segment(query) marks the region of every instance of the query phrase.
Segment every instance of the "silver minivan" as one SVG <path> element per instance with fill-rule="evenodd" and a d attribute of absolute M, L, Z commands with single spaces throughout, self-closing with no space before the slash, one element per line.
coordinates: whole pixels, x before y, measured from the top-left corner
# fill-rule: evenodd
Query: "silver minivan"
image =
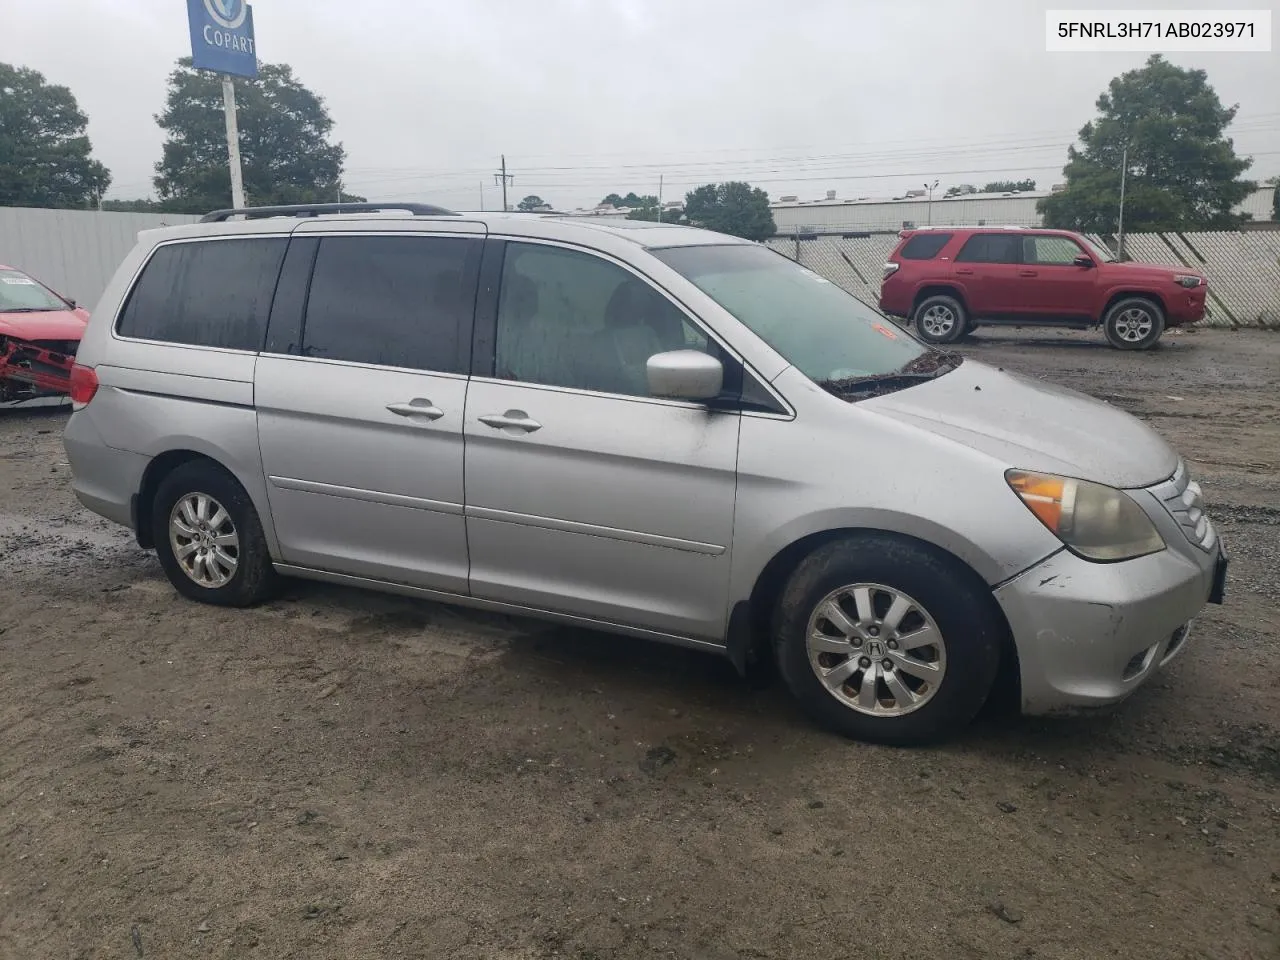
<path fill-rule="evenodd" d="M 745 674 L 775 665 L 801 704 L 820 722 L 851 737 L 891 743 L 927 742 L 962 728 L 998 690 L 1014 690 L 1024 713 L 1065 712 L 1120 702 L 1178 653 L 1205 602 L 1221 603 L 1227 559 L 1185 463 L 1147 426 L 1099 401 L 926 346 L 822 277 L 763 246 L 703 230 L 665 225 L 371 204 L 220 211 L 199 224 L 143 233 L 93 313 L 72 378 L 74 412 L 64 435 L 78 499 L 93 511 L 132 528 L 185 598 L 239 607 L 266 599 L 287 575 L 563 621 L 724 654 Z"/>

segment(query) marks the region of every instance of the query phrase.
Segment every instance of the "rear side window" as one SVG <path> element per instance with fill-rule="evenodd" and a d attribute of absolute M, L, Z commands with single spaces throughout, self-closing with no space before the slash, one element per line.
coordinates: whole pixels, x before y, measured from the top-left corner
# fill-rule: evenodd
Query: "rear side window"
<path fill-rule="evenodd" d="M 118 321 L 117 332 L 123 336 L 187 345 L 254 351 L 261 350 L 275 286 L 287 243 L 286 238 L 240 238 L 162 245 L 155 250 L 135 286 Z"/>
<path fill-rule="evenodd" d="M 305 356 L 445 373 L 463 373 L 470 362 L 470 334 L 481 245 L 480 240 L 439 237 L 371 237 L 326 237 L 320 241 L 305 316 L 301 352 Z"/>
<path fill-rule="evenodd" d="M 1022 237 L 1006 234 L 980 234 L 970 237 L 955 258 L 957 262 L 1003 263 L 1019 263 L 1019 248 Z"/>
<path fill-rule="evenodd" d="M 933 233 L 924 233 L 915 235 L 909 238 L 898 254 L 900 258 L 911 260 L 926 260 L 931 259 L 939 253 L 951 239 L 952 234 L 946 233 L 937 234 Z"/>

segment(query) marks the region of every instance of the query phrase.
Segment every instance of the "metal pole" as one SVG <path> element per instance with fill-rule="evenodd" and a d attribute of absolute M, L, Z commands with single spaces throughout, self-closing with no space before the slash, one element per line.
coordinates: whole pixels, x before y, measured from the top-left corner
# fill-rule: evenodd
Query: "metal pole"
<path fill-rule="evenodd" d="M 482 212 L 485 210 L 484 203 L 484 183 L 482 180 L 480 183 L 480 209 Z"/>
<path fill-rule="evenodd" d="M 662 223 L 663 207 L 663 191 L 664 179 L 662 174 L 660 174 L 659 187 L 657 222 Z"/>
<path fill-rule="evenodd" d="M 224 76 L 222 81 L 226 132 L 227 138 L 233 208 L 244 209 L 246 205 L 242 172 L 237 121 L 234 85 L 233 80 L 228 76 Z"/>
<path fill-rule="evenodd" d="M 505 155 L 501 155 L 502 172 L 503 204 L 503 213 L 509 210 L 507 194 L 507 177 L 505 161 Z"/>
<path fill-rule="evenodd" d="M 1125 259 L 1124 246 L 1124 208 L 1127 174 L 1127 144 L 1122 151 L 1122 164 L 1118 224 L 1117 249 L 1117 258 L 1122 261 Z"/>

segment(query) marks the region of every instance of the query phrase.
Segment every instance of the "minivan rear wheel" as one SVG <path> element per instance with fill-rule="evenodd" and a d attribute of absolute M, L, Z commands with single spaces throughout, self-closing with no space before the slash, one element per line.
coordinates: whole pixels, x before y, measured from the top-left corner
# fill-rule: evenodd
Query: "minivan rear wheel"
<path fill-rule="evenodd" d="M 954 342 L 967 332 L 968 320 L 965 309 L 958 299 L 945 295 L 935 295 L 922 300 L 916 308 L 913 318 L 918 336 L 926 342 L 937 344 Z"/>
<path fill-rule="evenodd" d="M 829 728 L 854 739 L 900 745 L 938 741 L 969 723 L 987 700 L 998 672 L 1003 627 L 984 584 L 953 559 L 917 541 L 885 534 L 849 537 L 819 547 L 798 566 L 783 589 L 775 611 L 774 634 L 780 671 L 791 691 L 810 715 Z"/>
<path fill-rule="evenodd" d="M 161 481 L 154 500 L 151 519 L 153 539 L 162 568 L 177 591 L 189 599 L 220 606 L 247 607 L 266 599 L 277 589 L 279 578 L 272 565 L 259 517 L 246 491 L 227 471 L 212 462 L 194 461 L 179 465 Z"/>
<path fill-rule="evenodd" d="M 1127 350 L 1143 350 L 1152 348 L 1161 337 L 1165 326 L 1164 314 L 1159 305 L 1148 299 L 1139 297 L 1131 297 L 1119 301 L 1108 310 L 1103 325 L 1108 342 L 1115 348 Z"/>

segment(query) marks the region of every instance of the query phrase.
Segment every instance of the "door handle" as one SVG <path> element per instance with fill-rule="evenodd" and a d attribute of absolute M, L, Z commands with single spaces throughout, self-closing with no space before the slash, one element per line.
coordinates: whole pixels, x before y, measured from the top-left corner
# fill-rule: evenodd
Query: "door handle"
<path fill-rule="evenodd" d="M 1034 277 L 1038 276 L 1038 271 L 1032 270 L 1020 270 L 1018 275 L 1022 277 Z"/>
<path fill-rule="evenodd" d="M 957 269 L 956 271 L 957 275 L 970 276 L 974 274 L 974 270 L 970 269 Z"/>
<path fill-rule="evenodd" d="M 444 416 L 444 412 L 433 404 L 429 399 L 421 398 L 415 398 L 408 402 L 393 403 L 386 406 L 387 410 L 400 416 L 412 418 L 420 418 L 430 421 L 438 420 Z"/>
<path fill-rule="evenodd" d="M 492 428 L 513 432 L 531 433 L 541 428 L 541 424 L 535 420 L 531 419 L 523 410 L 509 410 L 503 415 L 484 415 L 479 417 L 479 421 Z"/>

